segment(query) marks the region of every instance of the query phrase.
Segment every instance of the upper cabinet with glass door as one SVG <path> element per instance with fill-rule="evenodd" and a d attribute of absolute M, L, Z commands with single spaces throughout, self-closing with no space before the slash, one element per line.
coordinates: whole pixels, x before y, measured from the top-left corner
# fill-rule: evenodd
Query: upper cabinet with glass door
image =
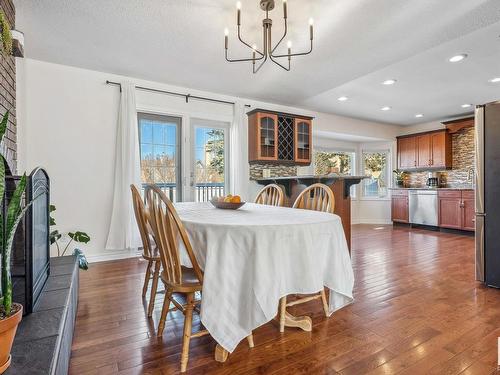
<path fill-rule="evenodd" d="M 295 127 L 294 131 L 295 137 L 295 159 L 296 163 L 301 164 L 310 164 L 311 160 L 311 140 L 312 136 L 311 127 L 311 120 L 306 119 L 296 118 L 295 121 Z"/>
<path fill-rule="evenodd" d="M 282 164 L 310 165 L 311 159 L 312 118 L 289 114 L 256 109 L 247 114 L 249 118 L 248 127 L 249 162 L 270 162 Z"/>

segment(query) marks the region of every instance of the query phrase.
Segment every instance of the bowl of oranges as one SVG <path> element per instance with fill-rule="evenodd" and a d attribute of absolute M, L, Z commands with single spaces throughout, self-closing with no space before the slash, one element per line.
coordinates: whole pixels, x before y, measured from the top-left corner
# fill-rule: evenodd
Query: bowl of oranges
<path fill-rule="evenodd" d="M 242 202 L 240 197 L 241 196 L 228 194 L 229 195 L 214 198 L 210 201 L 214 207 L 218 208 L 219 209 L 229 209 L 234 210 L 238 209 L 243 206 L 246 202 Z"/>

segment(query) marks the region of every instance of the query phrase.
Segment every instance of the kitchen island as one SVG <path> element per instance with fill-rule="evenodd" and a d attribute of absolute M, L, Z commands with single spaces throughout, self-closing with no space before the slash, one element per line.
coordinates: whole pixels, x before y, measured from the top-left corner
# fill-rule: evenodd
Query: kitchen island
<path fill-rule="evenodd" d="M 316 183 L 323 183 L 331 188 L 335 197 L 335 202 L 334 213 L 340 216 L 350 252 L 351 246 L 351 204 L 350 189 L 352 185 L 359 184 L 362 179 L 366 178 L 366 176 L 351 176 L 335 174 L 327 175 L 309 175 L 286 177 L 277 177 L 261 178 L 254 180 L 261 185 L 266 185 L 275 183 L 284 187 L 286 194 L 285 205 L 291 207 L 298 196 L 306 187 Z"/>

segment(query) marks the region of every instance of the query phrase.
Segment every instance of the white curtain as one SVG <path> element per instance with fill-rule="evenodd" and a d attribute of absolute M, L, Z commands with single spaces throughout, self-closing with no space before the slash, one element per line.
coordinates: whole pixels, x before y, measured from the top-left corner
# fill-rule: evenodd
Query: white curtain
<path fill-rule="evenodd" d="M 237 100 L 234 106 L 233 119 L 230 132 L 230 193 L 240 195 L 244 200 L 248 199 L 249 170 L 248 159 L 248 147 L 242 147 L 242 145 L 247 145 L 247 140 L 248 134 L 246 118 L 245 107 L 243 103 Z"/>
<path fill-rule="evenodd" d="M 130 184 L 134 184 L 140 186 L 141 181 L 140 168 L 140 162 L 138 128 L 135 92 L 135 85 L 129 82 L 125 82 L 121 84 L 121 95 L 119 109 L 116 139 L 115 160 L 113 202 L 112 213 L 106 245 L 106 249 L 111 250 L 137 249 L 140 245 L 140 237 L 135 220 L 131 196 Z"/>

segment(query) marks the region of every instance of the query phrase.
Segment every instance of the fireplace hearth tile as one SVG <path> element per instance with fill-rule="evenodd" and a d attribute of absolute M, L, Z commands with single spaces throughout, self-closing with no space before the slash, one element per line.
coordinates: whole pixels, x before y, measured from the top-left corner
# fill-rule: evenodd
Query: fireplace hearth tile
<path fill-rule="evenodd" d="M 11 351 L 12 359 L 11 365 L 8 369 L 5 375 L 17 374 L 44 375 L 49 374 L 51 369 L 54 348 L 57 340 L 57 336 L 51 336 L 45 338 L 17 343 L 15 343 Z"/>
<path fill-rule="evenodd" d="M 10 375 L 67 374 L 68 370 L 74 326 L 76 317 L 78 297 L 79 275 L 78 263 L 75 256 L 51 259 L 51 271 L 55 269 L 62 274 L 56 275 L 51 273 L 33 313 L 24 317 L 19 326 L 12 350 L 12 364 L 3 375 Z"/>
<path fill-rule="evenodd" d="M 68 294 L 67 289 L 62 289 L 56 290 L 46 292 L 42 292 L 41 296 L 39 301 L 35 307 L 34 311 L 37 312 L 51 309 L 60 308 L 65 306 Z"/>
<path fill-rule="evenodd" d="M 64 275 L 54 276 L 49 278 L 44 289 L 44 291 L 53 291 L 55 290 L 69 288 L 71 284 L 71 280 L 72 276 L 71 274 L 66 274 L 68 275 Z"/>
<path fill-rule="evenodd" d="M 59 308 L 39 312 L 35 312 L 23 318 L 22 322 L 17 331 L 15 339 L 19 343 L 30 340 L 35 340 L 57 335 L 59 332 L 61 319 L 64 310 L 63 308 Z"/>

